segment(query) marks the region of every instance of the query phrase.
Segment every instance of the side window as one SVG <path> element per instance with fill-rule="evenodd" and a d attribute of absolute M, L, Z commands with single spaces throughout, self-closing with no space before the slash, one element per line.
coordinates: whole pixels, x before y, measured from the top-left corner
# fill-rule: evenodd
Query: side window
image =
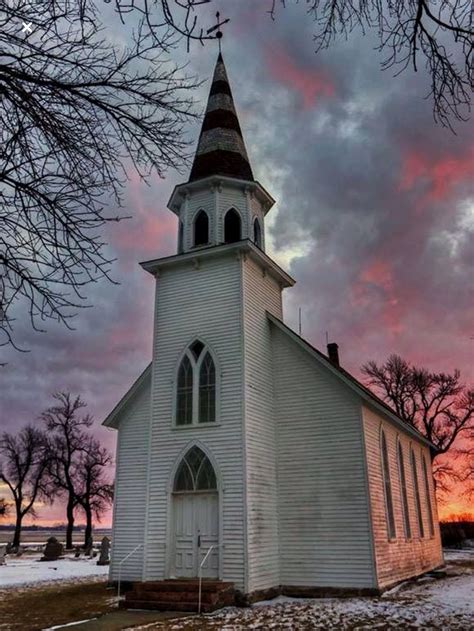
<path fill-rule="evenodd" d="M 197 215 L 194 222 L 194 246 L 205 245 L 209 243 L 209 219 L 207 214 L 204 210 L 200 210 Z"/>
<path fill-rule="evenodd" d="M 415 455 L 413 449 L 411 449 L 410 455 L 412 474 L 414 492 L 415 500 L 415 506 L 418 524 L 420 537 L 424 537 L 424 528 L 422 516 L 420 498 L 418 478 L 417 471 L 417 467 Z"/>
<path fill-rule="evenodd" d="M 258 218 L 255 218 L 253 224 L 253 239 L 255 244 L 260 248 L 262 247 L 262 231 L 260 222 Z"/>
<path fill-rule="evenodd" d="M 428 514 L 429 520 L 429 524 L 430 536 L 433 537 L 434 535 L 434 526 L 432 510 L 431 498 L 430 487 L 429 483 L 427 466 L 425 457 L 422 456 L 422 466 L 424 482 L 425 489 L 426 503 Z"/>
<path fill-rule="evenodd" d="M 380 437 L 381 458 L 384 490 L 385 507 L 386 511 L 387 529 L 388 537 L 392 540 L 396 535 L 393 504 L 391 483 L 387 444 L 385 434 L 382 429 Z"/>
<path fill-rule="evenodd" d="M 404 534 L 407 539 L 411 538 L 411 527 L 409 513 L 408 499 L 406 481 L 405 469 L 403 451 L 400 441 L 398 441 L 397 450 L 397 455 L 401 501 L 404 530 Z"/>

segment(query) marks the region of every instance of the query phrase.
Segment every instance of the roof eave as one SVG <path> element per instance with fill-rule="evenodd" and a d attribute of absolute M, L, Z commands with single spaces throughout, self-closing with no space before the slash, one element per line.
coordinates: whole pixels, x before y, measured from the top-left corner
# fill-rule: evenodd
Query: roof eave
<path fill-rule="evenodd" d="M 150 362 L 126 393 L 121 398 L 107 417 L 103 420 L 102 425 L 109 428 L 118 429 L 118 417 L 125 407 L 145 382 L 150 375 L 151 377 L 151 371 L 152 363 Z"/>
<path fill-rule="evenodd" d="M 177 265 L 188 263 L 192 263 L 196 264 L 202 259 L 211 258 L 225 254 L 229 254 L 233 252 L 247 254 L 262 266 L 267 271 L 276 278 L 283 288 L 295 285 L 295 280 L 288 274 L 264 252 L 248 239 L 233 243 L 203 248 L 197 248 L 192 251 L 167 257 L 141 262 L 140 265 L 144 270 L 155 276 L 159 274 L 160 270 Z"/>
<path fill-rule="evenodd" d="M 214 185 L 220 183 L 245 189 L 255 193 L 257 197 L 262 203 L 265 216 L 275 203 L 275 200 L 261 184 L 257 181 L 244 180 L 227 176 L 215 175 L 211 175 L 204 178 L 185 183 L 179 184 L 174 187 L 172 194 L 166 207 L 179 216 L 181 205 L 186 195 L 192 191 L 209 188 Z"/>

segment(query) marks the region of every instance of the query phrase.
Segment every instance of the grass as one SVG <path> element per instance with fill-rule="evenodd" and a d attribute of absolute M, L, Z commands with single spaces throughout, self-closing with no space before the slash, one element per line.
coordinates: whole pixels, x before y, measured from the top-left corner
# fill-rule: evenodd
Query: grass
<path fill-rule="evenodd" d="M 7 631 L 36 631 L 56 625 L 92 618 L 117 608 L 114 602 L 114 591 L 107 588 L 107 583 L 103 581 L 93 581 L 86 579 L 71 584 L 54 584 L 0 591 L 0 629 Z"/>

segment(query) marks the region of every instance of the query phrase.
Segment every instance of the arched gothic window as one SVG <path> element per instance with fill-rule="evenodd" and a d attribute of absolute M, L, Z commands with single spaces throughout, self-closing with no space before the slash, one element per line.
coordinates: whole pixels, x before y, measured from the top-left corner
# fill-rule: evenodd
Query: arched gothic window
<path fill-rule="evenodd" d="M 411 538 L 411 526 L 410 522 L 408 501 L 406 479 L 404 461 L 403 450 L 400 441 L 398 441 L 397 450 L 397 455 L 401 501 L 404 530 L 405 537 L 408 539 Z"/>
<path fill-rule="evenodd" d="M 261 226 L 260 222 L 258 218 L 255 218 L 253 223 L 254 237 L 254 242 L 260 249 L 262 246 L 262 233 Z"/>
<path fill-rule="evenodd" d="M 241 240 L 241 219 L 239 213 L 234 209 L 232 208 L 226 212 L 224 223 L 224 239 L 225 243 L 232 243 Z"/>
<path fill-rule="evenodd" d="M 414 451 L 411 449 L 410 457 L 411 463 L 413 485 L 415 498 L 415 506 L 419 529 L 420 537 L 424 537 L 424 528 L 422 516 L 420 497 L 417 470 L 416 460 Z"/>
<path fill-rule="evenodd" d="M 428 514 L 430 535 L 432 538 L 434 535 L 434 525 L 433 518 L 431 501 L 431 497 L 426 460 L 423 456 L 422 459 L 422 465 L 423 475 L 425 490 L 427 509 Z"/>
<path fill-rule="evenodd" d="M 179 223 L 178 232 L 178 254 L 180 254 L 183 252 L 184 228 L 183 222 L 180 219 Z"/>
<path fill-rule="evenodd" d="M 174 492 L 185 492 L 217 490 L 217 482 L 214 469 L 208 457 L 198 446 L 194 446 L 187 452 L 179 466 L 175 476 L 174 485 Z"/>
<path fill-rule="evenodd" d="M 210 351 L 200 340 L 195 340 L 186 351 L 178 369 L 176 393 L 176 408 L 175 419 L 176 425 L 182 426 L 203 423 L 211 423 L 216 421 L 216 369 L 214 360 Z"/>
<path fill-rule="evenodd" d="M 204 210 L 200 210 L 197 215 L 194 222 L 194 246 L 204 245 L 209 243 L 209 219 L 207 214 Z"/>
<path fill-rule="evenodd" d="M 386 511 L 387 527 L 388 537 L 391 539 L 396 537 L 395 525 L 392 494 L 389 461 L 386 439 L 384 431 L 381 429 L 380 443 L 383 480 L 384 488 L 384 495 Z"/>

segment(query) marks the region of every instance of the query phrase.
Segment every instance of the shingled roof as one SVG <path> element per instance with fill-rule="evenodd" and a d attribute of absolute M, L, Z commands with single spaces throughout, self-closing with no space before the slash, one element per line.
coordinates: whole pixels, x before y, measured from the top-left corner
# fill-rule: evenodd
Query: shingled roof
<path fill-rule="evenodd" d="M 247 180 L 254 180 L 253 175 L 235 108 L 231 91 L 222 55 L 219 53 L 215 68 L 213 79 L 193 165 L 190 174 L 189 181 L 193 181 L 213 175 L 219 175 Z"/>

